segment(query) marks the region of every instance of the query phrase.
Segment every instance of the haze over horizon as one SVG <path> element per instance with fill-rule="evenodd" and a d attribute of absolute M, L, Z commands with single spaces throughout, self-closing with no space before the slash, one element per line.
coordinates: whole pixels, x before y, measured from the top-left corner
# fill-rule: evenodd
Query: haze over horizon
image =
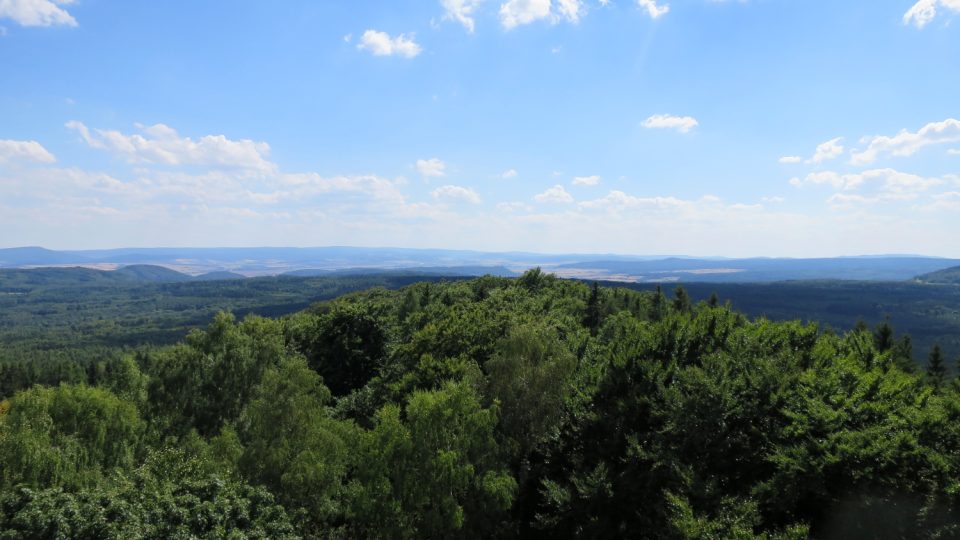
<path fill-rule="evenodd" d="M 33 246 L 70 250 L 144 246 L 386 246 L 507 252 L 763 257 L 830 257 L 897 253 L 960 258 L 960 125 L 956 99 L 960 70 L 946 68 L 960 57 L 957 2 L 938 0 L 886 0 L 872 3 L 693 0 L 441 0 L 434 2 L 266 3 L 124 3 L 99 0 L 15 0 L 0 3 L 0 200 L 0 247 Z"/>
<path fill-rule="evenodd" d="M 954 259 L 954 257 L 916 253 L 870 253 L 855 255 L 839 254 L 807 257 L 771 256 L 758 254 L 735 257 L 720 254 L 704 253 L 634 253 L 603 251 L 570 251 L 566 252 L 527 250 L 477 250 L 462 248 L 430 247 L 415 248 L 402 246 L 378 245 L 361 246 L 357 245 L 198 245 L 194 246 L 184 245 L 120 245 L 97 248 L 91 248 L 82 246 L 65 249 L 54 249 L 38 245 L 12 245 L 0 247 L 0 251 L 9 250 L 35 249 L 59 252 L 86 252 L 144 250 L 308 250 L 338 249 L 433 251 L 440 252 L 473 252 L 483 254 L 509 254 L 514 253 L 547 256 L 582 256 L 591 257 L 596 256 L 631 257 L 649 259 L 683 258 L 698 259 L 822 259 L 859 258 L 914 258 Z"/>

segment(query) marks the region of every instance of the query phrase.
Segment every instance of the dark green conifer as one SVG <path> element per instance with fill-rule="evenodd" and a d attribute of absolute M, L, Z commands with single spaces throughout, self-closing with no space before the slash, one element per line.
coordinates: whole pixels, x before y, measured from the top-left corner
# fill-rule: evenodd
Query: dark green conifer
<path fill-rule="evenodd" d="M 940 346 L 938 344 L 933 346 L 928 359 L 927 374 L 928 379 L 935 389 L 939 391 L 944 385 L 947 379 L 948 369 Z"/>

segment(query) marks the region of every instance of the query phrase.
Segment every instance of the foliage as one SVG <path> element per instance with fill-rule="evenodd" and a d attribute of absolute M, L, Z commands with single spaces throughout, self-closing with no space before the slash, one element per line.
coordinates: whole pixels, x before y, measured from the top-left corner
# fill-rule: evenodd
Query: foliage
<path fill-rule="evenodd" d="M 842 334 L 815 323 L 750 318 L 717 300 L 695 303 L 703 290 L 685 285 L 668 298 L 660 288 L 647 292 L 560 280 L 537 269 L 515 280 L 491 277 L 468 281 L 417 283 L 400 290 L 376 288 L 341 296 L 280 319 L 222 314 L 175 345 L 103 350 L 98 354 L 43 353 L 37 361 L 0 362 L 7 379 L 0 417 L 0 537 L 393 538 L 807 538 L 952 538 L 960 533 L 960 382 L 951 379 L 944 350 L 935 350 L 927 373 L 913 367 L 915 341 L 894 331 L 895 317 Z M 770 287 L 777 302 L 795 285 Z"/>

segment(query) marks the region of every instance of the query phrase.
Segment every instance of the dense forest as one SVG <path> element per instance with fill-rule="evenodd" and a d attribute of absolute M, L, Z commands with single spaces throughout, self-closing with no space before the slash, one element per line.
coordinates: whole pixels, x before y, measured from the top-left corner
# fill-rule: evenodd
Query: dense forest
<path fill-rule="evenodd" d="M 397 290 L 379 287 L 326 300 L 279 318 L 221 313 L 174 345 L 117 349 L 77 362 L 0 362 L 0 539 L 11 538 L 713 538 L 957 538 L 960 533 L 960 384 L 951 376 L 953 360 L 940 349 L 917 350 L 887 322 L 840 333 L 809 323 L 752 319 L 713 298 L 695 303 L 686 289 L 639 291 L 562 280 L 533 269 L 520 277 L 413 283 Z"/>

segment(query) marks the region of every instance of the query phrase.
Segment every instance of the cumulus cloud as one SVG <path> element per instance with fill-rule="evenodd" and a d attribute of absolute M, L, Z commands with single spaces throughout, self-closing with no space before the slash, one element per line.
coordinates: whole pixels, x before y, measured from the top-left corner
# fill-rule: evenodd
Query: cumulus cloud
<path fill-rule="evenodd" d="M 659 114 L 648 117 L 641 125 L 645 128 L 652 129 L 672 129 L 682 133 L 689 133 L 691 130 L 699 125 L 698 121 L 694 118 L 689 116 L 675 116 L 667 114 Z"/>
<path fill-rule="evenodd" d="M 23 26 L 77 26 L 77 21 L 62 6 L 72 4 L 74 0 L 0 0 L 0 18 L 7 18 Z"/>
<path fill-rule="evenodd" d="M 582 186 L 594 186 L 600 183 L 601 177 L 597 175 L 593 175 L 589 176 L 582 176 L 574 177 L 572 183 L 573 185 Z"/>
<path fill-rule="evenodd" d="M 125 134 L 117 130 L 90 129 L 80 121 L 69 121 L 65 126 L 78 132 L 87 144 L 92 148 L 109 151 L 124 158 L 131 163 L 149 163 L 175 166 L 184 165 L 237 168 L 269 172 L 275 170 L 276 165 L 266 159 L 271 149 L 267 143 L 248 140 L 232 140 L 223 135 L 206 135 L 197 140 L 179 135 L 176 130 L 163 124 L 148 126 L 136 124 L 142 134 Z"/>
<path fill-rule="evenodd" d="M 574 23 L 578 22 L 584 12 L 583 0 L 556 0 L 556 4 L 551 0 L 508 0 L 500 6 L 499 16 L 502 26 L 508 30 L 544 19 L 554 23 L 564 20 Z"/>
<path fill-rule="evenodd" d="M 646 11 L 651 18 L 656 19 L 663 15 L 667 14 L 669 12 L 670 8 L 668 4 L 663 4 L 662 6 L 658 6 L 656 0 L 637 0 L 637 3 L 640 8 Z"/>
<path fill-rule="evenodd" d="M 480 196 L 472 189 L 467 187 L 452 185 L 444 185 L 434 190 L 431 194 L 434 198 L 440 200 L 445 199 L 458 200 L 474 204 L 479 204 L 482 202 Z"/>
<path fill-rule="evenodd" d="M 415 36 L 403 34 L 393 37 L 384 32 L 373 30 L 367 30 L 362 34 L 357 49 L 366 50 L 377 56 L 401 56 L 407 58 L 414 58 L 422 52 L 421 46 L 415 42 Z"/>
<path fill-rule="evenodd" d="M 875 184 L 882 195 L 876 200 L 901 200 L 915 198 L 918 193 L 935 186 L 944 184 L 946 180 L 942 178 L 929 178 L 888 168 L 868 170 L 858 173 L 842 174 L 832 171 L 821 171 L 810 173 L 804 178 L 792 178 L 790 184 L 800 187 L 807 185 L 828 185 L 839 191 L 853 191 L 871 184 Z M 836 199 L 848 202 L 856 199 L 841 197 Z"/>
<path fill-rule="evenodd" d="M 570 193 L 566 191 L 562 185 L 558 184 L 533 197 L 535 201 L 541 203 L 557 203 L 566 204 L 571 203 L 575 200 Z"/>
<path fill-rule="evenodd" d="M 581 0 L 557 0 L 557 10 L 560 16 L 574 23 L 578 22 L 583 13 L 583 5 Z"/>
<path fill-rule="evenodd" d="M 39 143 L 35 141 L 0 140 L 0 164 L 16 160 L 44 163 L 52 163 L 56 161 L 55 157 Z"/>
<path fill-rule="evenodd" d="M 800 156 L 783 156 L 777 161 L 781 164 L 797 164 L 803 161 Z"/>
<path fill-rule="evenodd" d="M 586 209 L 617 209 L 622 210 L 627 208 L 648 207 L 663 209 L 677 209 L 689 205 L 690 201 L 686 201 L 672 197 L 640 197 L 631 195 L 619 190 L 612 190 L 605 196 L 601 198 L 579 203 L 580 207 Z M 716 198 L 712 197 L 708 197 L 704 199 L 708 202 L 716 202 Z"/>
<path fill-rule="evenodd" d="M 472 34 L 475 30 L 475 21 L 473 17 L 474 13 L 484 0 L 441 0 L 441 4 L 445 11 L 444 20 L 454 20 L 459 22 Z"/>
<path fill-rule="evenodd" d="M 888 154 L 900 157 L 912 155 L 924 147 L 933 145 L 960 142 L 960 120 L 950 118 L 943 121 L 929 123 L 916 132 L 903 130 L 894 136 L 880 136 L 866 137 L 860 141 L 868 147 L 862 151 L 854 151 L 851 162 L 856 165 L 864 165 L 872 163 L 878 158 Z"/>
<path fill-rule="evenodd" d="M 960 0 L 919 0 L 904 14 L 903 19 L 904 24 L 912 24 L 918 28 L 922 28 L 932 21 L 937 15 L 938 6 L 953 12 L 960 12 Z"/>
<path fill-rule="evenodd" d="M 510 169 L 505 171 L 499 176 L 503 179 L 510 179 L 514 178 L 518 176 L 518 172 L 514 169 Z"/>
<path fill-rule="evenodd" d="M 819 164 L 836 158 L 843 154 L 845 149 L 841 142 L 843 141 L 843 137 L 839 137 L 825 142 L 817 146 L 814 156 L 807 163 Z"/>
<path fill-rule="evenodd" d="M 416 162 L 416 167 L 421 176 L 428 178 L 442 177 L 446 174 L 445 172 L 446 164 L 441 160 L 437 158 L 433 158 L 429 159 L 418 159 Z"/>

